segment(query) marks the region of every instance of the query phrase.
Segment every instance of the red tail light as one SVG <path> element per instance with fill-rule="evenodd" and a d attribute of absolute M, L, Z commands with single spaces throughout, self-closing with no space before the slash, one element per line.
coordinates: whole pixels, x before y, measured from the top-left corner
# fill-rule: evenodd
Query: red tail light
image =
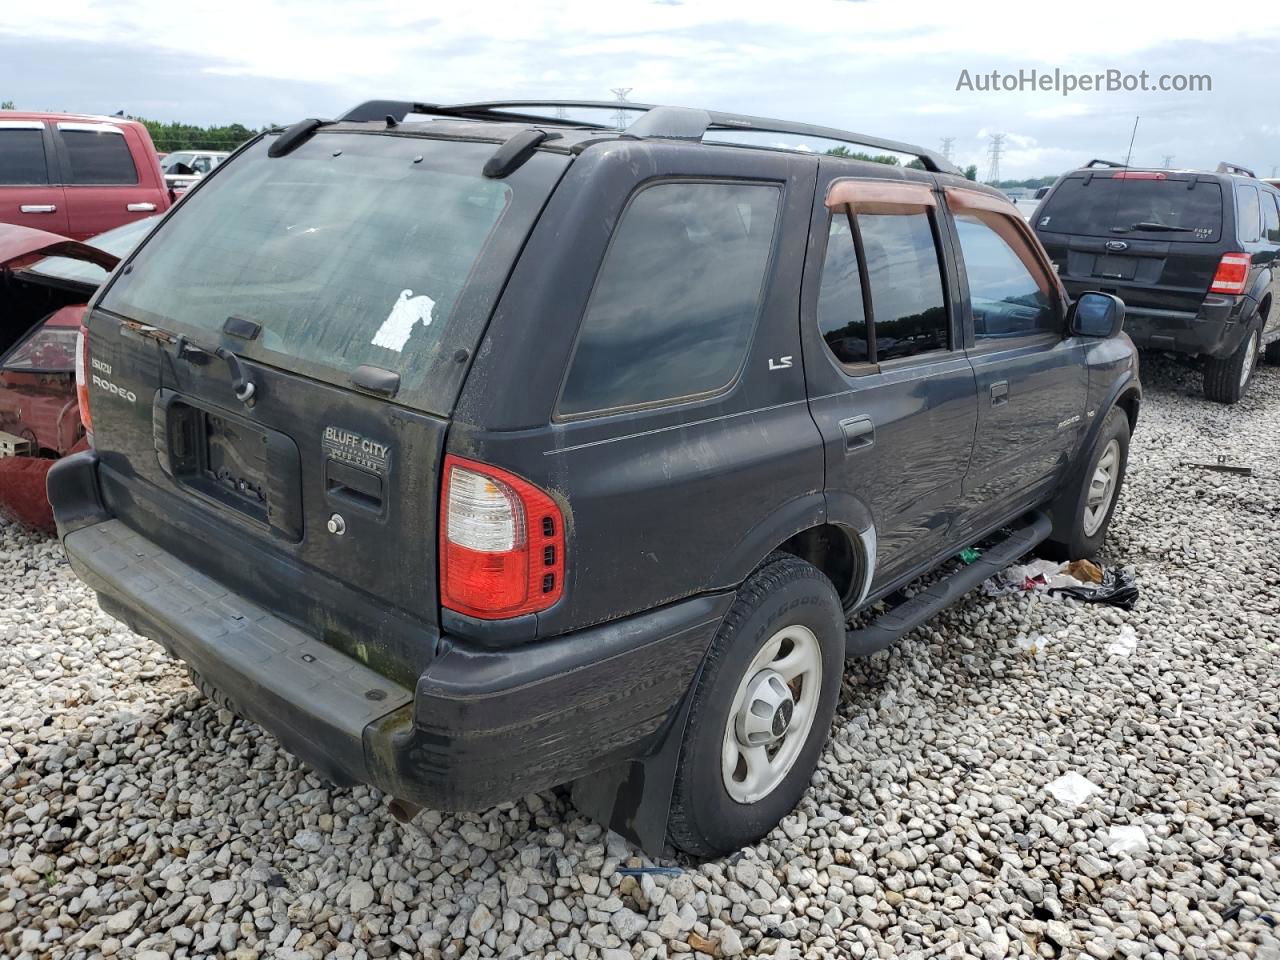
<path fill-rule="evenodd" d="M 1143 171 L 1120 171 L 1112 174 L 1111 179 L 1120 180 L 1167 180 L 1167 174 L 1161 172 Z"/>
<path fill-rule="evenodd" d="M 81 325 L 78 332 L 75 353 L 75 373 L 76 393 L 80 416 L 89 444 L 93 444 L 93 433 L 88 391 L 89 377 L 88 334 L 87 328 Z"/>
<path fill-rule="evenodd" d="M 1210 288 L 1211 293 L 1239 295 L 1244 294 L 1251 262 L 1251 254 L 1234 252 L 1224 254 L 1219 263 Z"/>
<path fill-rule="evenodd" d="M 546 609 L 558 600 L 563 592 L 564 556 L 563 516 L 551 497 L 528 481 L 495 467 L 449 455 L 445 457 L 440 516 L 440 576 L 442 605 L 462 614 L 483 619 L 509 618 Z"/>

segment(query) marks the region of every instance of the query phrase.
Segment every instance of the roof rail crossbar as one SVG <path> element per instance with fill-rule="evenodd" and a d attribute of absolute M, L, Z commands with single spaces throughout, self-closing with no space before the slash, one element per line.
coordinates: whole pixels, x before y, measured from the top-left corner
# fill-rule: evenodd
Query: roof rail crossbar
<path fill-rule="evenodd" d="M 1215 172 L 1220 173 L 1238 174 L 1256 179 L 1256 175 L 1251 169 L 1235 164 L 1223 161 L 1217 165 Z"/>
<path fill-rule="evenodd" d="M 1095 158 L 1090 160 L 1085 166 L 1086 169 L 1100 166 L 1111 168 L 1125 168 L 1126 164 L 1118 162 Z"/>
<path fill-rule="evenodd" d="M 634 122 L 625 131 L 632 136 L 673 137 L 680 139 L 699 139 L 692 134 L 704 115 L 708 120 L 703 132 L 731 131 L 782 134 L 834 141 L 918 157 L 926 170 L 939 173 L 960 174 L 959 169 L 934 151 L 915 145 L 830 127 L 721 112 L 669 107 L 645 103 L 580 100 L 522 100 L 477 102 L 447 105 L 405 101 L 378 100 L 361 104 L 346 113 L 341 119 L 356 122 L 385 119 L 389 114 L 401 122 L 409 113 L 474 120 L 500 120 L 604 130 L 615 129 L 614 124 L 562 117 L 536 108 L 565 109 L 592 109 L 615 112 L 620 110 L 655 115 L 647 124 L 644 117 Z"/>

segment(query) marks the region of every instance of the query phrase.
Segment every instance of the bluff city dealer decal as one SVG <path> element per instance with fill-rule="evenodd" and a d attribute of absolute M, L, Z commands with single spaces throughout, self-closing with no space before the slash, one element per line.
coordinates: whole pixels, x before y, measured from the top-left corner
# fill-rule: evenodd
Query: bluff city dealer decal
<path fill-rule="evenodd" d="M 380 475 L 385 475 L 389 466 L 390 450 L 388 445 L 363 436 L 353 431 L 333 426 L 326 426 L 323 433 L 323 446 L 326 452 L 331 458 Z"/>

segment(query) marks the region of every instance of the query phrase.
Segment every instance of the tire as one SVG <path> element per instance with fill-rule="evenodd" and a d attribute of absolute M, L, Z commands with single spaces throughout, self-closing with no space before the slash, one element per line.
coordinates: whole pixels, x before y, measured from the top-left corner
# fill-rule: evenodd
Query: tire
<path fill-rule="evenodd" d="M 1099 552 L 1119 499 L 1126 471 L 1130 437 L 1130 425 L 1125 411 L 1114 406 L 1108 414 L 1089 454 L 1085 469 L 1076 475 L 1050 507 L 1055 527 L 1040 551 L 1053 559 L 1066 560 L 1091 559 Z M 1110 488 L 1104 493 L 1105 503 L 1098 501 L 1095 480 L 1102 480 L 1101 470 L 1110 475 Z"/>
<path fill-rule="evenodd" d="M 1260 352 L 1261 326 L 1255 321 L 1237 348 L 1230 356 L 1220 359 L 1207 359 L 1204 366 L 1204 394 L 1207 399 L 1224 404 L 1235 404 L 1246 394 Z"/>
<path fill-rule="evenodd" d="M 845 636 L 841 604 L 831 581 L 812 565 L 791 555 L 775 554 L 744 583 L 713 640 L 696 683 L 678 765 L 667 829 L 670 844 L 695 857 L 710 857 L 736 850 L 767 834 L 796 806 L 808 785 L 828 736 L 839 693 L 844 663 Z M 780 690 L 772 682 L 800 664 L 811 666 Z M 749 777 L 748 753 L 757 761 L 753 769 L 763 776 Z M 778 735 L 781 715 L 782 736 L 768 746 L 760 741 Z M 778 695 L 793 702 L 794 713 L 781 704 Z M 781 643 L 778 657 L 769 657 L 769 650 Z M 742 747 L 743 724 L 751 750 Z M 747 710 L 747 705 L 767 708 L 758 714 Z M 768 664 L 784 665 L 775 673 Z"/>

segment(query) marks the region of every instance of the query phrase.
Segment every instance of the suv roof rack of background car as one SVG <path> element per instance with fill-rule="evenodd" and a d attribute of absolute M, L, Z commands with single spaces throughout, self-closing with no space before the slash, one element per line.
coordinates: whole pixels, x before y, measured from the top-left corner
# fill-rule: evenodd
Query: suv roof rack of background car
<path fill-rule="evenodd" d="M 1099 166 L 1114 168 L 1125 168 L 1127 164 L 1096 158 L 1091 160 L 1083 167 L 1087 169 Z"/>
<path fill-rule="evenodd" d="M 630 137 L 703 141 L 708 133 L 731 131 L 782 134 L 815 138 L 857 145 L 917 157 L 926 170 L 937 173 L 960 174 L 959 169 L 934 151 L 915 145 L 828 127 L 714 111 L 629 102 L 573 100 L 535 100 L 479 102 L 448 105 L 406 101 L 374 100 L 357 105 L 340 118 L 347 122 L 364 122 L 393 118 L 400 123 L 410 114 L 473 120 L 526 122 L 604 131 L 616 130 L 614 124 L 569 118 L 550 112 L 571 109 L 591 109 L 635 112 L 644 114 L 621 133 Z"/>
<path fill-rule="evenodd" d="M 1218 163 L 1215 172 L 1220 173 L 1236 174 L 1256 179 L 1256 175 L 1251 169 L 1224 161 Z"/>

